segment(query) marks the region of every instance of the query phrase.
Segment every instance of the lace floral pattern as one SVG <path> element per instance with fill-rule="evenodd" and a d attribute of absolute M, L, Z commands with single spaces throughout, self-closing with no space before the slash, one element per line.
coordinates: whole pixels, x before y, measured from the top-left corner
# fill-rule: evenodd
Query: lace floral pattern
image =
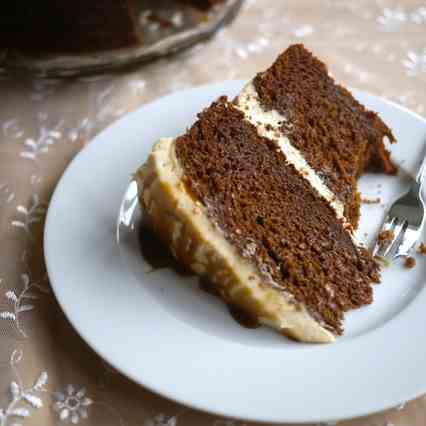
<path fill-rule="evenodd" d="M 173 416 L 169 417 L 164 414 L 160 413 L 151 418 L 146 419 L 144 422 L 144 426 L 176 426 L 177 424 L 177 417 Z"/>
<path fill-rule="evenodd" d="M 30 417 L 33 410 L 41 408 L 43 404 L 41 393 L 46 391 L 45 386 L 48 380 L 48 374 L 44 371 L 40 373 L 40 374 L 31 387 L 26 387 L 17 368 L 18 364 L 22 361 L 23 357 L 22 351 L 14 350 L 10 358 L 10 366 L 15 375 L 14 380 L 10 382 L 9 389 L 9 404 L 3 409 L 0 408 L 0 426 L 18 426 L 16 422 L 12 423 L 12 420 L 20 419 L 22 420 Z"/>
<path fill-rule="evenodd" d="M 291 43 L 303 42 L 329 64 L 330 70 L 339 81 L 391 99 L 421 114 L 426 114 L 426 4 L 419 0 L 321 0 L 246 0 L 240 15 L 233 25 L 223 29 L 211 40 L 178 54 L 122 73 L 89 76 L 71 80 L 12 78 L 0 70 L 1 104 L 0 115 L 0 426 L 79 424 L 95 426 L 199 426 L 246 426 L 244 422 L 213 417 L 177 406 L 129 382 L 93 353 L 71 329 L 50 293 L 43 261 L 42 234 L 48 203 L 55 185 L 69 162 L 97 133 L 124 114 L 164 94 L 192 86 L 228 79 L 250 77 L 270 63 L 278 53 Z M 425 426 L 426 398 L 419 398 L 393 410 L 353 421 L 345 422 L 345 426 Z"/>
<path fill-rule="evenodd" d="M 52 394 L 55 401 L 53 405 L 53 410 L 58 413 L 59 419 L 62 421 L 70 420 L 72 424 L 78 424 L 81 419 L 88 419 L 88 407 L 94 403 L 90 398 L 86 396 L 86 389 L 82 388 L 77 391 L 72 384 L 69 384 L 64 391 L 58 391 Z"/>
<path fill-rule="evenodd" d="M 46 211 L 46 206 L 40 202 L 38 193 L 33 193 L 28 206 L 18 205 L 16 208 L 16 212 L 17 218 L 11 222 L 11 225 L 15 227 L 22 228 L 30 237 L 32 234 L 32 225 L 40 222 L 43 218 Z"/>
<path fill-rule="evenodd" d="M 17 330 L 24 338 L 28 337 L 23 326 L 20 318 L 23 313 L 31 311 L 35 309 L 34 301 L 39 299 L 39 294 L 44 293 L 50 293 L 47 288 L 36 282 L 30 282 L 29 274 L 23 273 L 21 275 L 22 290 L 18 290 L 12 289 L 5 291 L 4 295 L 10 304 L 9 310 L 1 311 L 0 314 L 0 320 L 6 320 L 13 321 Z"/>

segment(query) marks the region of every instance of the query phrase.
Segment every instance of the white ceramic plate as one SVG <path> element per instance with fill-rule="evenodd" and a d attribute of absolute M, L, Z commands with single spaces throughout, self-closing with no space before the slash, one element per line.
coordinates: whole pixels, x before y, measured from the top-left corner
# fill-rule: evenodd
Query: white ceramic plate
<path fill-rule="evenodd" d="M 147 266 L 141 258 L 134 235 L 135 215 L 123 219 L 128 225 L 118 244 L 116 237 L 116 224 L 119 207 L 132 173 L 147 157 L 153 143 L 160 137 L 180 135 L 194 120 L 197 113 L 221 94 L 235 95 L 244 83 L 240 81 L 229 81 L 173 94 L 131 113 L 100 134 L 78 155 L 65 172 L 51 200 L 45 231 L 45 253 L 48 271 L 54 291 L 65 313 L 75 328 L 91 347 L 124 374 L 155 392 L 192 407 L 225 416 L 265 422 L 299 422 L 330 421 L 364 415 L 397 405 L 426 392 L 426 290 L 426 259 L 418 259 L 418 266 L 410 271 L 397 264 L 383 271 L 383 283 L 375 288 L 375 304 L 347 314 L 345 335 L 332 345 L 311 345 L 292 342 L 265 328 L 253 330 L 244 329 L 231 319 L 225 307 L 216 299 L 198 289 L 195 279 L 180 277 L 170 270 L 160 270 L 147 274 Z M 426 139 L 426 121 L 399 106 L 356 90 L 355 95 L 369 108 L 377 111 L 393 130 L 399 141 L 392 149 L 393 158 L 405 171 L 412 172 L 420 159 Z M 406 182 L 402 174 L 396 177 L 366 175 L 361 179 L 360 188 L 365 197 L 381 197 L 387 204 L 404 189 Z M 381 205 L 363 205 L 360 235 L 367 233 L 371 239 L 379 226 L 385 210 Z"/>

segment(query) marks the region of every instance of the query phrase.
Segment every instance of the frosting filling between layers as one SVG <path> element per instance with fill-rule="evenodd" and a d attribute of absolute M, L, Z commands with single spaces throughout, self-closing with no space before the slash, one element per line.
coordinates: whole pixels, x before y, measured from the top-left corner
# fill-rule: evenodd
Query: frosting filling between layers
<path fill-rule="evenodd" d="M 292 146 L 288 138 L 280 131 L 280 127 L 289 120 L 284 116 L 275 110 L 266 111 L 262 108 L 259 97 L 252 82 L 249 82 L 243 89 L 237 98 L 235 106 L 244 114 L 246 120 L 256 127 L 259 135 L 276 142 L 285 156 L 288 163 L 292 164 L 301 175 L 307 179 L 310 184 L 330 205 L 336 213 L 337 218 L 345 220 L 343 204 L 324 183 L 313 169 L 309 165 L 299 150 Z M 291 126 L 290 122 L 287 126 Z"/>

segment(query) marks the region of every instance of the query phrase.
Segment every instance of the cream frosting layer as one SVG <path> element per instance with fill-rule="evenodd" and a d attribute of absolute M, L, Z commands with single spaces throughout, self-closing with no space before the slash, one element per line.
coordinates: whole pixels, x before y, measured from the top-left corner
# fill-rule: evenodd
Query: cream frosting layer
<path fill-rule="evenodd" d="M 216 285 L 225 300 L 238 305 L 257 317 L 260 322 L 301 341 L 310 342 L 327 343 L 335 340 L 335 336 L 311 316 L 304 305 L 296 302 L 293 296 L 265 277 L 250 260 L 243 257 L 226 239 L 222 231 L 209 220 L 204 206 L 195 200 L 188 194 L 182 181 L 183 171 L 176 157 L 174 147 L 174 139 L 162 139 L 155 146 L 147 162 L 135 175 L 138 182 L 140 200 L 156 231 L 171 248 L 172 252 L 179 260 L 198 274 L 206 274 Z"/>

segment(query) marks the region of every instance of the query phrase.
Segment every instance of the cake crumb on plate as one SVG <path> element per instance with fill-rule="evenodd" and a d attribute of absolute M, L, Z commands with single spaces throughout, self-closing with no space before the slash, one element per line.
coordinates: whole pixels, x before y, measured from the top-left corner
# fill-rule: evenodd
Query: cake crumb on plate
<path fill-rule="evenodd" d="M 426 244 L 422 242 L 422 244 L 421 242 L 418 248 L 418 252 L 423 256 L 426 256 Z"/>
<path fill-rule="evenodd" d="M 387 241 L 391 241 L 393 240 L 395 236 L 392 230 L 385 230 L 380 232 L 379 231 L 378 237 L 377 237 L 380 244 L 382 244 Z"/>
<path fill-rule="evenodd" d="M 416 260 L 412 257 L 407 257 L 404 264 L 405 267 L 410 269 L 414 268 L 416 264 Z"/>

